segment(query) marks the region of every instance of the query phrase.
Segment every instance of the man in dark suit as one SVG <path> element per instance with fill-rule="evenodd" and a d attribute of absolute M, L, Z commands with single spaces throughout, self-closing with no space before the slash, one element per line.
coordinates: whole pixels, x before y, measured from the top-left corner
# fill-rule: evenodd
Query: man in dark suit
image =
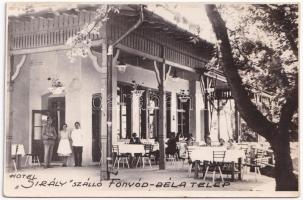
<path fill-rule="evenodd" d="M 138 138 L 136 133 L 133 133 L 131 139 L 130 140 L 130 144 L 141 144 L 141 142 L 139 138 Z"/>
<path fill-rule="evenodd" d="M 167 147 L 165 151 L 167 152 L 165 153 L 171 155 L 175 155 L 175 152 L 176 154 L 178 150 L 177 147 L 177 142 L 175 136 L 176 135 L 172 132 L 171 134 L 170 132 L 170 137 L 166 143 L 167 145 Z"/>

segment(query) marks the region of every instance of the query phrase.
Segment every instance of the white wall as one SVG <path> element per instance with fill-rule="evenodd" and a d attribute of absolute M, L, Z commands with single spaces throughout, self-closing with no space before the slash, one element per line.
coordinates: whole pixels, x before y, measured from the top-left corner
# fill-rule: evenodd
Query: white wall
<path fill-rule="evenodd" d="M 28 111 L 31 115 L 32 110 L 41 110 L 41 96 L 49 93 L 47 88 L 51 85 L 47 80 L 48 77 L 56 77 L 63 83 L 66 89 L 65 97 L 66 103 L 65 118 L 69 128 L 74 128 L 74 124 L 77 120 L 81 123 L 81 127 L 85 134 L 87 135 L 83 151 L 83 165 L 90 164 L 92 159 L 91 151 L 92 149 L 92 115 L 91 100 L 93 93 L 101 93 L 101 81 L 99 77 L 100 75 L 93 67 L 91 61 L 87 58 L 82 59 L 78 58 L 72 64 L 66 56 L 66 51 L 57 51 L 53 52 L 34 54 L 30 56 L 30 63 L 28 67 L 30 67 L 30 105 Z M 30 129 L 31 129 L 31 120 L 28 120 Z M 27 141 L 31 144 L 31 138 Z M 31 131 L 28 132 L 29 136 L 31 135 Z M 31 119 L 30 115 L 29 119 Z"/>
<path fill-rule="evenodd" d="M 76 121 L 81 122 L 81 127 L 87 136 L 85 142 L 83 154 L 83 165 L 90 164 L 92 159 L 92 115 L 91 100 L 93 93 L 101 93 L 101 88 L 106 86 L 102 82 L 104 78 L 94 68 L 89 58 L 78 58 L 72 64 L 66 55 L 66 51 L 55 51 L 29 55 L 19 76 L 16 80 L 14 86 L 12 106 L 20 107 L 20 110 L 12 110 L 16 112 L 13 116 L 13 130 L 19 133 L 14 135 L 14 138 L 24 138 L 22 141 L 30 152 L 32 119 L 31 116 L 32 110 L 41 110 L 42 106 L 41 97 L 49 93 L 48 88 L 51 84 L 47 79 L 48 77 L 57 78 L 63 83 L 66 89 L 65 97 L 66 103 L 65 114 L 66 122 L 71 129 Z M 138 67 L 131 66 L 127 68 L 125 73 L 117 72 L 117 81 L 129 83 L 133 80 L 146 87 L 157 89 L 158 85 L 156 79 L 155 72 L 143 69 Z M 189 81 L 180 79 L 176 82 L 168 78 L 166 86 L 166 90 L 170 92 L 172 96 L 171 121 L 171 131 L 177 132 L 176 93 L 183 89 L 187 90 L 189 87 Z M 17 106 L 27 101 L 19 97 L 26 88 L 23 86 L 30 86 L 29 96 L 24 95 L 25 98 L 28 98 L 28 106 L 23 107 Z M 116 130 L 117 124 L 115 123 L 118 115 L 113 113 L 113 140 L 116 140 Z M 200 122 L 199 110 L 196 110 L 197 115 L 196 120 Z M 197 98 L 196 107 L 203 107 Z M 196 129 L 199 133 L 199 123 L 196 123 Z M 20 121 L 25 121 L 25 124 L 17 123 Z M 29 130 L 24 132 L 16 130 Z M 198 140 L 200 134 L 196 134 Z M 197 94 L 201 90 L 197 89 Z"/>

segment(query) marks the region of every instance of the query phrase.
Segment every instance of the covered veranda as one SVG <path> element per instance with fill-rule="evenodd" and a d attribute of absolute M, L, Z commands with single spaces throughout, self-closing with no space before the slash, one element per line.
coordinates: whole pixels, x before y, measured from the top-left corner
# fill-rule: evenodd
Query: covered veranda
<path fill-rule="evenodd" d="M 88 60 L 81 60 L 80 75 L 84 77 L 85 70 L 92 64 L 98 75 L 98 93 L 83 93 L 92 96 L 91 121 L 85 122 L 87 115 L 81 117 L 85 131 L 91 132 L 92 142 L 86 159 L 92 158 L 93 163 L 100 163 L 101 180 L 108 180 L 117 166 L 113 166 L 115 161 L 113 155 L 113 145 L 120 146 L 121 153 L 140 154 L 146 154 L 145 145 L 154 145 L 154 150 L 159 150 L 159 169 L 164 170 L 172 163 L 183 162 L 175 157 L 166 157 L 165 152 L 165 143 L 171 132 L 178 133 L 184 137 L 190 137 L 191 133 L 195 141 L 194 146 L 198 148 L 196 155 L 200 155 L 199 151 L 204 151 L 205 141 L 210 135 L 210 109 L 217 106 L 218 126 L 216 134 L 220 140 L 220 108 L 225 100 L 230 101 L 231 95 L 226 86 L 224 77 L 217 72 L 210 72 L 205 70 L 205 65 L 211 56 L 213 48 L 212 44 L 200 38 L 193 44 L 192 39 L 195 35 L 178 27 L 174 24 L 140 6 L 124 6 L 118 15 L 111 16 L 104 29 L 100 30 L 102 39 L 98 35 L 90 34 L 93 44 Z M 81 7 L 77 10 L 62 11 L 61 15 L 57 16 L 51 13 L 37 13 L 39 21 L 32 20 L 18 21 L 12 27 L 12 37 L 10 49 L 10 60 L 14 61 L 15 57 L 46 52 L 56 52 L 69 47 L 64 46 L 67 39 L 79 30 L 83 24 L 91 22 L 93 18 L 94 7 Z M 134 131 L 140 137 L 142 144 L 130 147 L 131 144 L 126 144 Z M 10 146 L 14 140 L 18 140 L 18 136 L 8 130 L 7 139 L 8 154 L 11 155 Z M 36 154 L 39 149 L 35 149 L 31 143 L 34 139 L 30 137 L 26 150 Z M 235 163 L 246 155 L 241 152 L 239 156 L 230 160 Z M 27 29 L 43 27 L 43 31 L 37 33 Z M 16 70 L 16 63 L 11 62 L 11 71 Z M 189 155 L 188 148 L 185 154 L 188 165 Z M 53 24 L 48 23 L 48 17 L 54 18 Z M 87 107 L 83 107 L 81 113 L 87 113 Z M 234 135 L 238 135 L 239 130 L 236 125 Z M 28 131 L 36 135 L 34 127 Z M 88 85 L 92 84 L 90 78 L 86 78 Z M 17 87 L 18 79 L 15 83 L 11 82 L 13 87 Z M 158 148 L 154 144 L 156 137 L 158 141 Z M 238 116 L 234 119 L 230 119 L 237 124 Z M 179 142 L 180 149 L 185 142 Z M 93 123 L 91 131 L 89 122 Z M 204 157 L 196 159 L 203 161 Z M 88 105 L 83 101 L 81 105 Z M 29 120 L 28 124 L 35 124 Z M 122 151 L 123 145 L 127 147 Z M 186 170 L 193 167 L 189 165 Z M 52 32 L 54 27 L 58 28 Z M 81 80 L 84 86 L 85 81 Z M 125 171 L 129 169 L 121 169 Z"/>

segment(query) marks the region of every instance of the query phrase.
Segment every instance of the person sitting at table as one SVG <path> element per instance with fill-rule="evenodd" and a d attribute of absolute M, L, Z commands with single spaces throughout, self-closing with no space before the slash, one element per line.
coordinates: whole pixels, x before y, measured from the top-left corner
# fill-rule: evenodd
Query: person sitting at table
<path fill-rule="evenodd" d="M 185 138 L 182 132 L 179 137 L 179 141 L 183 141 L 184 143 L 185 140 Z"/>
<path fill-rule="evenodd" d="M 167 145 L 167 147 L 165 151 L 167 155 L 175 155 L 175 152 L 176 154 L 178 150 L 177 147 L 177 143 L 174 133 L 172 133 L 171 132 L 170 137 L 166 143 Z"/>
<path fill-rule="evenodd" d="M 185 140 L 184 135 L 183 136 L 182 132 L 178 132 L 176 138 L 177 143 L 178 142 L 183 141 Z M 173 133 L 174 135 L 174 132 Z"/>
<path fill-rule="evenodd" d="M 224 146 L 225 144 L 225 140 L 221 138 L 219 140 L 219 146 Z"/>
<path fill-rule="evenodd" d="M 185 141 L 186 141 L 186 142 L 188 146 L 192 146 L 195 140 L 190 132 L 189 134 Z"/>
<path fill-rule="evenodd" d="M 228 149 L 235 149 L 236 147 L 233 139 L 229 139 L 228 142 L 227 150 Z"/>
<path fill-rule="evenodd" d="M 180 138 L 181 132 L 178 132 L 176 136 L 176 142 L 179 142 L 180 140 Z M 171 132 L 174 133 L 176 132 Z"/>
<path fill-rule="evenodd" d="M 153 149 L 153 150 L 150 154 L 154 156 L 155 158 L 155 159 L 156 165 L 159 160 L 160 155 L 158 147 L 157 150 Z M 154 147 L 156 146 L 159 146 L 158 138 L 156 137 L 155 137 L 154 141 L 154 145 L 153 143 Z"/>
<path fill-rule="evenodd" d="M 133 133 L 131 139 L 130 137 L 130 142 L 128 143 L 133 144 L 141 144 L 141 142 L 139 138 L 138 138 L 136 133 Z"/>
<path fill-rule="evenodd" d="M 206 146 L 211 146 L 211 138 L 209 137 L 207 137 L 205 142 L 206 144 Z"/>

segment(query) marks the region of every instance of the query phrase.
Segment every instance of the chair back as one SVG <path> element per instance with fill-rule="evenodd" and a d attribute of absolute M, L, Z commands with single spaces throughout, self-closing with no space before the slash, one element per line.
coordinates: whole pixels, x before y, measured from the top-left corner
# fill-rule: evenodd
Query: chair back
<path fill-rule="evenodd" d="M 112 148 L 112 152 L 117 154 L 118 156 L 119 154 L 119 146 L 117 145 L 113 145 Z"/>
<path fill-rule="evenodd" d="M 225 158 L 226 151 L 213 151 L 213 162 L 224 162 L 224 158 Z"/>
<path fill-rule="evenodd" d="M 145 144 L 144 147 L 145 153 L 147 154 L 152 152 L 153 150 L 153 145 L 151 144 Z"/>
<path fill-rule="evenodd" d="M 240 150 L 244 150 L 246 153 L 249 147 L 248 144 L 238 143 L 237 146 L 238 146 Z"/>
<path fill-rule="evenodd" d="M 261 158 L 265 156 L 265 151 L 261 149 L 256 149 L 256 158 Z"/>
<path fill-rule="evenodd" d="M 145 139 L 140 139 L 141 143 L 144 144 L 148 144 L 148 141 Z"/>
<path fill-rule="evenodd" d="M 248 147 L 241 146 L 240 149 L 241 150 L 243 150 L 246 156 L 248 152 Z"/>
<path fill-rule="evenodd" d="M 191 156 L 191 154 L 195 147 L 191 146 L 186 146 L 186 149 L 188 153 L 188 158 L 192 157 Z"/>
<path fill-rule="evenodd" d="M 188 158 L 188 151 L 186 143 L 179 143 L 179 148 L 178 146 L 179 150 L 179 154 L 180 158 L 184 158 L 184 159 Z"/>

